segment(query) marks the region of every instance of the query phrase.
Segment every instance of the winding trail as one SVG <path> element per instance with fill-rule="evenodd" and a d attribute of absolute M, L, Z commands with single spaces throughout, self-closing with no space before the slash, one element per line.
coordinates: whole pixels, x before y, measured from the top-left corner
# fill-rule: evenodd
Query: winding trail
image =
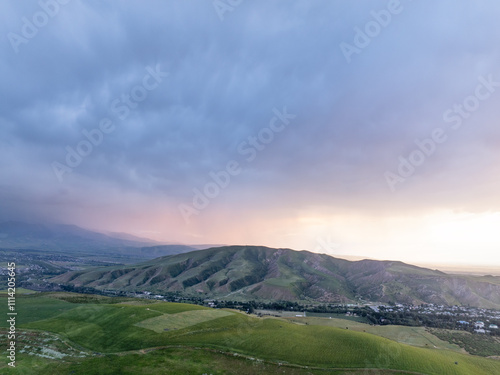
<path fill-rule="evenodd" d="M 252 356 L 233 352 L 227 352 L 220 350 L 210 348 L 176 345 L 170 345 L 166 346 L 160 346 L 137 350 L 112 353 L 104 353 L 109 354 L 122 356 L 132 354 L 139 354 L 143 355 L 155 351 L 174 348 L 179 349 L 197 350 L 210 352 L 219 354 L 234 358 L 235 357 L 281 367 L 287 367 L 296 369 L 330 371 L 342 371 L 346 372 L 361 371 L 383 371 L 386 373 L 408 375 L 428 375 L 428 374 L 403 370 L 399 370 L 386 368 L 350 367 L 352 368 L 344 367 L 325 367 L 307 366 L 282 362 L 278 360 L 274 361 L 259 359 Z"/>

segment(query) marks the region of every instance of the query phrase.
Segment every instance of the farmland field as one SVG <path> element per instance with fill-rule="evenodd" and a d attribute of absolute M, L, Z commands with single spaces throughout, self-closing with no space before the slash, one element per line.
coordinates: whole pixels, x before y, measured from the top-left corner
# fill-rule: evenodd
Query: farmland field
<path fill-rule="evenodd" d="M 367 374 L 365 368 L 371 369 L 370 374 L 468 374 L 487 375 L 500 373 L 500 361 L 459 353 L 457 347 L 442 342 L 428 332 L 407 327 L 371 327 L 362 323 L 337 319 L 311 318 L 257 318 L 236 311 L 212 309 L 193 305 L 125 299 L 116 304 L 112 299 L 66 293 L 40 293 L 35 295 L 18 296 L 18 326 L 17 367 L 14 373 L 25 374 L 134 374 L 139 373 L 204 374 L 283 374 Z M 2 328 L 1 345 L 6 347 L 6 322 L 0 322 Z M 7 364 L 4 360 L 0 366 L 0 373 L 7 373 Z M 416 346 L 407 345 L 397 341 L 407 342 Z M 426 340 L 434 344 L 425 346 Z"/>

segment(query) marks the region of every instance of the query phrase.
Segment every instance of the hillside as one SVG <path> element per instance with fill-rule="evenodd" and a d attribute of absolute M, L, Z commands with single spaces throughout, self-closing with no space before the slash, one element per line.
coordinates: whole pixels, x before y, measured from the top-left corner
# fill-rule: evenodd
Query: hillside
<path fill-rule="evenodd" d="M 418 267 L 395 261 L 377 261 L 373 260 L 349 261 L 311 252 L 251 246 L 228 246 L 163 257 L 133 266 L 104 267 L 83 271 L 69 272 L 51 279 L 57 283 L 93 287 L 99 289 L 112 289 L 128 291 L 179 292 L 195 295 L 203 294 L 210 297 L 232 299 L 291 300 L 313 300 L 323 302 L 376 301 L 382 302 L 456 304 L 495 308 L 500 308 L 500 278 L 450 275 L 439 271 Z"/>
<path fill-rule="evenodd" d="M 28 374 L 173 374 L 356 374 L 375 374 L 482 375 L 499 374 L 500 361 L 464 354 L 444 348 L 436 337 L 429 335 L 431 342 L 440 346 L 411 346 L 400 342 L 406 335 L 401 330 L 389 335 L 395 339 L 380 337 L 389 333 L 390 327 L 380 327 L 377 334 L 325 325 L 306 324 L 285 319 L 259 318 L 226 309 L 213 309 L 194 305 L 158 302 L 67 293 L 42 293 L 18 296 L 17 306 L 19 313 L 17 322 L 18 338 L 17 373 Z M 0 322 L 0 344 L 6 348 L 8 321 Z M 8 373 L 7 364 L 5 360 L 0 365 L 0 373 Z"/>

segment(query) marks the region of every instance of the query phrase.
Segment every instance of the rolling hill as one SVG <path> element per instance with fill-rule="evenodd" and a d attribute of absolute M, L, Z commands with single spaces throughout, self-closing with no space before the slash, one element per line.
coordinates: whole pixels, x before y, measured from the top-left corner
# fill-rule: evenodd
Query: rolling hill
<path fill-rule="evenodd" d="M 111 289 L 128 291 L 173 292 L 177 291 L 193 295 L 203 295 L 215 298 L 227 299 L 294 300 L 345 303 L 352 301 L 372 301 L 410 303 L 416 304 L 425 303 L 469 305 L 490 308 L 500 308 L 500 277 L 480 277 L 452 275 L 395 261 L 377 261 L 373 260 L 349 261 L 311 252 L 253 246 L 228 246 L 162 257 L 133 266 L 104 267 L 80 271 L 69 272 L 51 279 L 55 283 L 94 287 L 98 289 Z"/>
<path fill-rule="evenodd" d="M 356 374 L 487 375 L 500 373 L 500 362 L 441 348 L 412 346 L 374 334 L 331 326 L 310 325 L 285 319 L 255 317 L 227 309 L 214 309 L 193 305 L 64 293 L 39 293 L 18 296 L 16 308 L 19 312 L 17 323 L 18 335 L 17 367 L 14 373 L 31 374 L 200 374 Z M 6 348 L 8 323 L 5 319 L 0 325 L 0 344 Z M 0 373 L 11 373 L 5 360 L 0 365 Z"/>

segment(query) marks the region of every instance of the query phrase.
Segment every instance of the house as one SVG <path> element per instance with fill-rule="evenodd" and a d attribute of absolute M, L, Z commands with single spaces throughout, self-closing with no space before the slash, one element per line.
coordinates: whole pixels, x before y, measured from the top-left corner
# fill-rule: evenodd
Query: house
<path fill-rule="evenodd" d="M 489 329 L 498 329 L 498 326 L 494 324 L 490 324 L 489 327 Z"/>
<path fill-rule="evenodd" d="M 475 324 L 475 328 L 480 329 L 484 329 L 485 325 L 484 322 L 480 321 L 476 321 Z"/>

